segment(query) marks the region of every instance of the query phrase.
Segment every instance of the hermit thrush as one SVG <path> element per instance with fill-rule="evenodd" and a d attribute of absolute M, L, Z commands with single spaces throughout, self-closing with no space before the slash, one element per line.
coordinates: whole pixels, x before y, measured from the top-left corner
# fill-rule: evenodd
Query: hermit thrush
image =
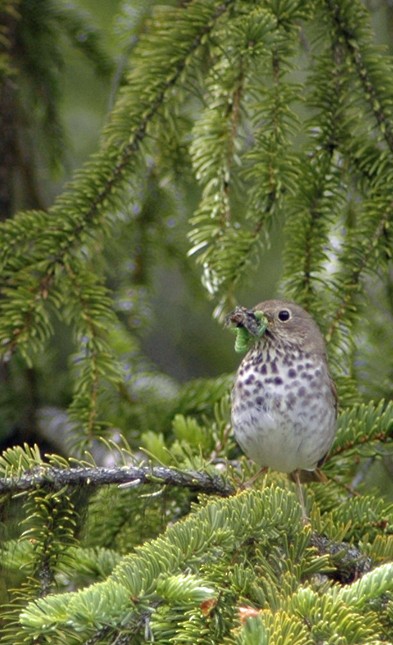
<path fill-rule="evenodd" d="M 232 394 L 232 422 L 236 439 L 243 451 L 254 461 L 262 466 L 286 473 L 293 473 L 299 487 L 300 501 L 305 509 L 300 485 L 299 470 L 314 470 L 322 462 L 332 443 L 335 434 L 337 401 L 335 388 L 328 371 L 324 339 L 314 319 L 300 306 L 288 301 L 270 300 L 257 305 L 252 311 L 239 307 L 229 316 L 229 320 L 243 333 L 243 339 L 250 347 L 238 370 Z"/>

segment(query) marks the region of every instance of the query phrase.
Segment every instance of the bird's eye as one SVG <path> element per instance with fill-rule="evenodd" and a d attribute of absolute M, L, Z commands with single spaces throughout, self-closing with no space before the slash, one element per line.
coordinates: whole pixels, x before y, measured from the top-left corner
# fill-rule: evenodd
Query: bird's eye
<path fill-rule="evenodd" d="M 281 310 L 280 310 L 278 314 L 278 318 L 281 322 L 285 322 L 289 320 L 291 317 L 291 313 L 289 310 L 285 309 Z"/>

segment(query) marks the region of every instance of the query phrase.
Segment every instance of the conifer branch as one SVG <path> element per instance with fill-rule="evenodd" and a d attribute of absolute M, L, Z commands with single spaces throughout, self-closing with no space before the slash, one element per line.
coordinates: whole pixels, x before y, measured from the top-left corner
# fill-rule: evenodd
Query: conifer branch
<path fill-rule="evenodd" d="M 99 428 L 98 415 L 100 382 L 105 376 L 106 380 L 118 383 L 121 371 L 120 366 L 116 372 L 117 365 L 105 337 L 106 328 L 114 322 L 114 317 L 105 290 L 92 281 L 91 276 L 86 274 L 81 266 L 65 263 L 65 269 L 75 304 L 71 315 L 74 319 L 74 324 L 82 346 L 81 354 L 76 362 L 80 373 L 76 385 L 73 401 L 70 407 L 70 417 L 78 421 L 82 421 L 86 436 L 92 440 L 95 429 Z M 92 290 L 95 294 L 92 299 Z"/>
<path fill-rule="evenodd" d="M 332 43 L 329 53 L 331 71 L 329 75 L 323 79 L 323 68 L 316 76 L 315 81 L 316 89 L 314 99 L 319 106 L 322 113 L 325 112 L 325 117 L 321 119 L 323 125 L 319 134 L 320 150 L 316 149 L 313 153 L 315 168 L 310 167 L 312 184 L 314 182 L 314 189 L 309 199 L 307 221 L 305 225 L 303 255 L 300 259 L 301 273 L 299 288 L 305 306 L 312 309 L 315 298 L 316 276 L 321 269 L 321 265 L 324 258 L 322 250 L 328 239 L 328 224 L 327 210 L 334 211 L 334 200 L 338 199 L 336 182 L 334 178 L 337 173 L 334 167 L 334 156 L 337 148 L 341 87 L 342 79 L 341 70 L 342 60 L 340 48 L 336 43 Z M 331 196 L 327 209 L 327 194 Z"/>
<path fill-rule="evenodd" d="M 307 642 L 315 639 L 317 635 L 342 633 L 341 624 L 353 626 L 347 615 L 358 619 L 357 606 L 362 610 L 367 601 L 380 598 L 392 588 L 391 565 L 387 564 L 370 571 L 371 560 L 352 545 L 313 534 L 302 525 L 300 508 L 293 495 L 277 488 L 268 488 L 263 492 L 247 491 L 227 499 L 214 499 L 202 505 L 181 522 L 176 522 L 161 536 L 145 543 L 122 558 L 106 579 L 76 592 L 55 595 L 29 603 L 19 617 L 25 634 L 37 639 L 42 633 L 63 634 L 64 628 L 78 625 L 80 635 L 87 644 L 105 624 L 122 634 L 130 634 L 129 627 L 140 625 L 140 634 L 145 626 L 143 617 L 146 607 L 153 609 L 148 617 L 156 642 L 164 640 L 170 629 L 178 635 L 182 626 L 193 631 L 184 642 L 196 643 L 201 629 L 210 629 L 210 622 L 201 611 L 201 601 L 211 599 L 213 610 L 221 612 L 230 599 L 233 615 L 233 604 L 242 602 L 245 596 L 245 584 L 253 585 L 253 605 L 262 604 L 265 615 L 272 611 L 272 603 L 275 612 L 285 611 L 291 622 L 300 614 L 309 630 Z M 176 610 L 192 611 L 198 622 L 196 631 L 193 620 L 187 620 L 179 626 L 178 616 L 170 617 L 174 605 Z M 314 585 L 309 578 L 317 574 L 328 575 L 346 585 Z M 238 562 L 240 556 L 242 562 L 250 561 L 250 573 L 246 578 Z M 213 632 L 212 642 L 222 642 L 222 630 L 219 635 Z M 341 593 L 348 602 L 334 602 Z M 360 632 L 355 642 L 366 642 Z M 365 593 L 359 594 L 359 581 Z M 369 615 L 363 610 L 362 621 Z M 307 581 L 302 584 L 303 575 Z"/>
<path fill-rule="evenodd" d="M 180 52 L 174 58 L 173 66 L 166 78 L 158 82 L 153 78 L 151 89 L 151 95 L 139 104 L 131 128 L 131 133 L 122 131 L 120 141 L 116 141 L 119 125 L 129 111 L 129 107 L 121 97 L 118 105 L 115 109 L 112 123 L 108 126 L 102 149 L 75 178 L 68 191 L 60 197 L 51 211 L 53 216 L 60 216 L 76 207 L 78 211 L 77 217 L 70 217 L 68 213 L 58 228 L 64 228 L 64 234 L 59 245 L 59 231 L 55 229 L 51 231 L 57 248 L 45 264 L 44 269 L 37 270 L 36 285 L 30 286 L 28 303 L 25 307 L 21 324 L 12 330 L 12 336 L 3 341 L 2 350 L 9 359 L 16 349 L 20 339 L 28 335 L 33 324 L 37 311 L 48 297 L 50 291 L 64 269 L 64 264 L 87 230 L 91 230 L 103 205 L 111 200 L 119 189 L 126 171 L 147 135 L 148 127 L 161 108 L 169 91 L 175 86 L 194 53 L 214 27 L 217 21 L 233 2 L 233 0 L 223 0 L 210 12 L 205 23 L 199 24 L 195 34 L 187 47 L 180 48 Z M 43 245 L 48 248 L 48 229 L 44 227 L 37 239 L 38 246 Z M 130 90 L 136 93 L 140 88 L 141 79 L 130 78 Z M 155 65 L 161 73 L 166 70 L 167 60 L 163 56 Z"/>
<path fill-rule="evenodd" d="M 283 107 L 283 97 L 284 93 L 282 80 L 283 72 L 281 68 L 282 63 L 278 47 L 274 47 L 271 54 L 271 77 L 272 83 L 271 98 L 270 131 L 268 135 L 265 134 L 265 124 L 263 130 L 263 136 L 260 132 L 258 144 L 265 153 L 266 157 L 265 180 L 263 187 L 264 197 L 266 201 L 264 208 L 260 210 L 258 218 L 251 231 L 248 248 L 244 252 L 242 262 L 238 264 L 236 280 L 244 273 L 248 265 L 250 257 L 254 257 L 256 246 L 260 243 L 262 230 L 265 230 L 267 235 L 268 224 L 274 215 L 275 209 L 277 210 L 282 197 L 284 183 L 281 176 L 285 174 L 280 166 L 284 136 L 285 114 Z M 290 106 L 286 105 L 286 110 Z"/>
<path fill-rule="evenodd" d="M 356 30 L 362 28 L 361 23 L 362 17 L 357 13 L 357 24 L 351 25 L 344 14 L 342 3 L 332 0 L 327 0 L 327 4 L 340 37 L 344 42 L 348 52 L 353 62 L 364 91 L 364 96 L 369 103 L 375 119 L 380 129 L 391 152 L 393 152 L 393 131 L 391 118 L 391 114 L 387 114 L 385 107 L 385 99 L 383 95 L 383 89 L 379 88 L 375 78 L 373 78 L 373 71 L 372 67 L 367 60 L 367 52 L 364 51 L 364 46 L 361 42 Z M 361 9 L 363 12 L 363 5 Z"/>
<path fill-rule="evenodd" d="M 52 489 L 60 489 L 65 486 L 75 487 L 86 486 L 96 488 L 109 485 L 123 485 L 138 486 L 148 484 L 156 484 L 186 488 L 190 490 L 227 497 L 235 492 L 234 487 L 217 475 L 194 471 L 183 472 L 172 468 L 157 466 L 150 467 L 146 466 L 110 467 L 89 467 L 61 468 L 43 465 L 32 469 L 18 477 L 8 477 L 0 478 L 0 494 L 13 494 L 32 490 L 37 488 Z"/>
<path fill-rule="evenodd" d="M 326 462 L 344 453 L 344 455 L 354 448 L 370 444 L 370 442 L 386 443 L 391 442 L 392 438 L 392 432 L 389 428 L 387 431 L 382 431 L 377 434 L 373 435 L 371 438 L 365 435 L 359 437 L 355 440 L 346 442 L 344 445 L 339 446 L 331 451 L 327 457 Z"/>
<path fill-rule="evenodd" d="M 381 238 L 384 236 L 390 221 L 393 207 L 393 200 L 387 204 L 381 217 L 378 221 L 373 233 L 368 239 L 364 236 L 363 250 L 361 254 L 357 254 L 358 262 L 353 264 L 345 285 L 343 285 L 343 296 L 340 303 L 337 307 L 334 316 L 331 321 L 326 337 L 328 343 L 332 341 L 339 328 L 340 324 L 345 318 L 348 313 L 353 307 L 355 298 L 359 292 L 360 282 L 364 272 L 369 268 L 370 259 L 376 248 Z"/>

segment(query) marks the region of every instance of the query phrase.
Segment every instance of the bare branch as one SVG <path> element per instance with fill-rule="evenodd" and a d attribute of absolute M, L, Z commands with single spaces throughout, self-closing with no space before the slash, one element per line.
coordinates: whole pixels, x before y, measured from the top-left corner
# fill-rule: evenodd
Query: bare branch
<path fill-rule="evenodd" d="M 229 496 L 235 492 L 234 487 L 218 475 L 211 475 L 207 473 L 194 471 L 184 472 L 175 469 L 158 466 L 143 466 L 137 467 L 133 466 L 119 467 L 78 467 L 66 469 L 43 465 L 24 473 L 19 477 L 10 477 L 0 478 L 0 493 L 16 493 L 31 490 L 35 488 L 59 489 L 65 486 L 83 486 L 98 487 L 111 484 L 137 486 L 145 484 L 157 484 L 187 488 L 191 490 L 224 496 Z"/>

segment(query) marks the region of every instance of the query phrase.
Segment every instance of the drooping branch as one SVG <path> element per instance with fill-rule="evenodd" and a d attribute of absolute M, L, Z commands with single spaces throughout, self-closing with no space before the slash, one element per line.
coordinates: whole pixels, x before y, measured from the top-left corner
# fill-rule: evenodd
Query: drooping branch
<path fill-rule="evenodd" d="M 364 96 L 369 104 L 374 117 L 390 151 L 393 152 L 393 133 L 390 109 L 390 102 L 386 95 L 386 81 L 382 85 L 380 70 L 383 61 L 378 59 L 378 68 L 374 61 L 370 60 L 370 53 L 368 49 L 368 45 L 361 42 L 359 37 L 361 33 L 364 40 L 368 37 L 362 24 L 361 12 L 365 11 L 360 2 L 358 7 L 353 7 L 353 16 L 338 2 L 334 0 L 327 0 L 326 4 L 330 12 L 339 37 L 344 44 L 352 61 L 364 92 Z M 353 19 L 353 24 L 349 21 Z"/>
<path fill-rule="evenodd" d="M 215 26 L 220 17 L 228 10 L 233 0 L 224 0 L 206 13 L 205 22 L 200 19 L 177 47 L 171 69 L 167 71 L 168 53 L 154 59 L 149 56 L 149 71 L 153 80 L 148 84 L 144 75 L 137 71 L 129 80 L 129 87 L 120 98 L 104 135 L 104 141 L 99 152 L 76 174 L 68 189 L 57 200 L 49 214 L 39 213 L 43 218 L 43 227 L 36 231 L 34 248 L 35 252 L 33 260 L 30 253 L 24 252 L 23 271 L 31 261 L 35 267 L 35 281 L 23 294 L 25 305 L 18 326 L 6 331 L 2 340 L 2 351 L 9 359 L 19 346 L 31 333 L 31 329 L 38 324 L 44 305 L 64 271 L 64 265 L 85 238 L 87 231 L 91 231 L 99 223 L 103 226 L 102 212 L 109 203 L 115 201 L 127 174 L 131 174 L 132 166 L 148 133 L 149 127 L 163 105 L 168 94 L 178 82 L 192 57 Z M 8 297 L 18 299 L 24 287 L 15 283 L 14 272 Z M 45 254 L 51 246 L 50 259 L 37 271 L 35 257 L 41 253 Z M 131 119 L 128 99 L 136 107 Z M 8 229 L 0 231 L 0 239 L 7 235 Z M 198 10 L 192 6 L 194 18 Z M 22 235 L 21 242 L 25 244 L 26 236 Z M 146 84 L 151 93 L 144 92 Z M 61 225 L 51 223 L 57 220 Z M 22 270 L 19 275 L 24 278 Z"/>
<path fill-rule="evenodd" d="M 375 250 L 389 225 L 389 221 L 391 216 L 392 202 L 390 202 L 384 210 L 376 224 L 375 228 L 363 245 L 362 254 L 357 255 L 357 262 L 352 266 L 348 276 L 347 283 L 342 290 L 343 294 L 340 302 L 331 321 L 326 337 L 327 343 L 331 342 L 333 338 L 338 332 L 341 324 L 349 310 L 353 307 L 354 298 L 358 295 L 361 281 L 368 267 Z"/>

